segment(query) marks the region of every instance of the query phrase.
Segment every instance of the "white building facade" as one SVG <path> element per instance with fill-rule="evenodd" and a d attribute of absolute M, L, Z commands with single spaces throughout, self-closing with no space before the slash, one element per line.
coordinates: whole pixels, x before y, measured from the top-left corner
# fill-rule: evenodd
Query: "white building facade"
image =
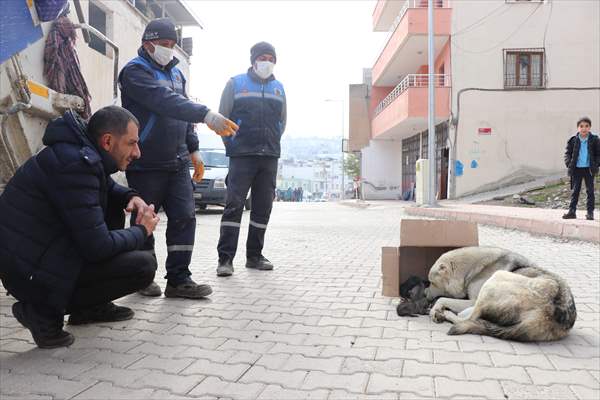
<path fill-rule="evenodd" d="M 435 37 L 436 153 L 438 198 L 454 198 L 487 191 L 512 184 L 565 173 L 562 156 L 567 138 L 576 132 L 576 120 L 585 114 L 593 120 L 593 132 L 600 123 L 600 1 L 517 0 L 480 0 L 442 1 L 434 0 L 434 17 Z M 427 157 L 427 0 L 380 0 L 373 11 L 374 31 L 389 31 L 388 40 L 372 68 L 371 81 L 351 86 L 350 149 L 361 152 L 364 181 L 380 182 L 380 187 L 400 187 L 397 192 L 390 191 L 386 198 L 404 197 L 414 185 L 416 159 Z"/>

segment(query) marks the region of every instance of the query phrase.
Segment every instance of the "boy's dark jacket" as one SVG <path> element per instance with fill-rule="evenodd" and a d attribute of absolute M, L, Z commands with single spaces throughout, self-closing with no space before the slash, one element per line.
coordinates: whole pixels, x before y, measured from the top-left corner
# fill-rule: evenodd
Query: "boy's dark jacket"
<path fill-rule="evenodd" d="M 576 134 L 570 138 L 567 143 L 564 156 L 564 161 L 567 168 L 569 176 L 573 176 L 574 171 L 578 160 L 581 142 L 578 137 L 578 134 Z M 600 138 L 590 132 L 588 136 L 587 144 L 590 163 L 590 171 L 594 176 L 598 173 L 600 165 Z"/>

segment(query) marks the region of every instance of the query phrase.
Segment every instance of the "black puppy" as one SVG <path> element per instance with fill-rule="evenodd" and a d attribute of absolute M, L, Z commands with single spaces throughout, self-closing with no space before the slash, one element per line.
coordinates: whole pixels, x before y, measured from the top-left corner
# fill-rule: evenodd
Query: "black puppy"
<path fill-rule="evenodd" d="M 397 314 L 400 316 L 409 316 L 413 317 L 419 315 L 427 315 L 432 302 L 428 301 L 424 291 L 429 285 L 429 281 L 423 279 L 415 276 L 412 276 L 400 285 L 400 294 L 403 299 L 397 306 Z"/>

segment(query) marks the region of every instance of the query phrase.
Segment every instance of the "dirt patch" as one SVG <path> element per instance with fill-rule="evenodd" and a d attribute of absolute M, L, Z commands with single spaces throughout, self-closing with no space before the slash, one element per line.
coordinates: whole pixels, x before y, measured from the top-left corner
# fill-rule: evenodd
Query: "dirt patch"
<path fill-rule="evenodd" d="M 496 198 L 489 201 L 479 202 L 478 204 L 513 206 L 535 208 L 568 209 L 571 197 L 570 178 L 564 178 L 557 182 L 552 183 L 542 188 L 516 194 L 501 198 Z M 600 209 L 600 176 L 596 176 L 594 184 L 595 200 L 596 209 Z M 587 193 L 585 188 L 585 184 L 583 182 L 577 209 L 586 210 L 586 206 Z"/>

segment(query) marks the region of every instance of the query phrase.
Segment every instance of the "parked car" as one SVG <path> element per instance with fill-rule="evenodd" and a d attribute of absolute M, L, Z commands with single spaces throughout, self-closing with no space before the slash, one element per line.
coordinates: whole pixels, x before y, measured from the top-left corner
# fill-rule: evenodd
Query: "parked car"
<path fill-rule="evenodd" d="M 224 149 L 216 149 L 202 148 L 199 149 L 205 168 L 204 176 L 200 183 L 193 182 L 194 188 L 194 199 L 196 207 L 202 210 L 206 209 L 208 205 L 215 205 L 224 207 L 226 202 L 226 178 L 228 173 L 229 161 L 228 157 L 226 157 Z M 251 204 L 250 197 L 247 197 L 245 205 L 246 210 L 251 210 Z M 190 169 L 190 176 L 193 176 L 194 170 L 192 166 Z"/>

